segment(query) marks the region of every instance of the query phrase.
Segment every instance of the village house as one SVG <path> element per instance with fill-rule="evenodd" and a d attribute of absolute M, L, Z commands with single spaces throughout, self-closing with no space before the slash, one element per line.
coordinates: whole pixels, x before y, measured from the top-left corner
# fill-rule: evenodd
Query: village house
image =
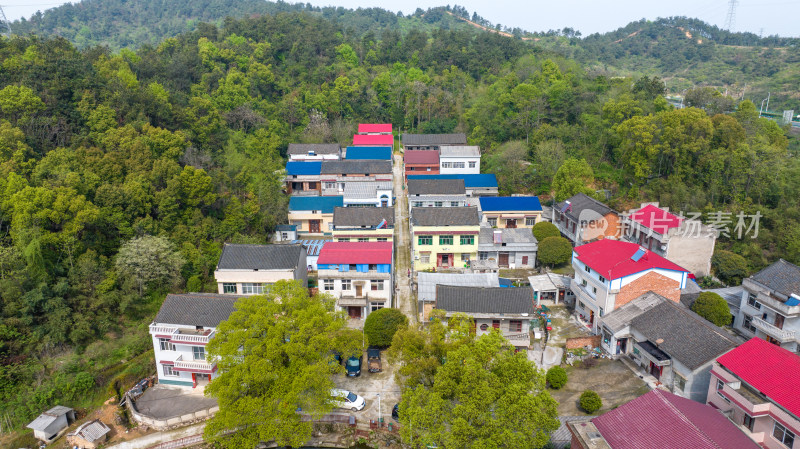
<path fill-rule="evenodd" d="M 538 244 L 537 240 L 529 229 L 522 228 L 516 229 L 511 228 L 505 229 L 498 229 L 482 226 L 480 229 L 477 260 L 472 262 L 471 269 L 478 271 L 496 271 L 501 268 L 520 269 L 529 269 L 535 267 Z"/>
<path fill-rule="evenodd" d="M 718 358 L 711 371 L 712 377 L 708 390 L 707 403 L 718 410 L 764 448 L 771 449 L 800 449 L 800 397 L 797 379 L 800 372 L 800 355 L 794 353 L 756 337 Z"/>
<path fill-rule="evenodd" d="M 344 207 L 369 208 L 384 208 L 393 206 L 394 200 L 392 183 L 389 181 L 378 181 L 374 182 L 347 182 L 342 195 Z"/>
<path fill-rule="evenodd" d="M 223 247 L 219 262 L 214 273 L 218 286 L 218 294 L 260 294 L 264 292 L 264 287 L 282 280 L 300 280 L 306 285 L 308 268 L 307 257 L 307 251 L 301 244 L 276 244 L 270 245 L 236 244 L 226 243 Z"/>
<path fill-rule="evenodd" d="M 570 240 L 574 247 L 592 241 L 609 237 L 620 238 L 620 221 L 618 213 L 599 201 L 583 193 L 579 193 L 564 201 L 556 204 L 553 208 L 552 222 L 559 230 L 564 237 Z"/>
<path fill-rule="evenodd" d="M 318 275 L 320 292 L 333 295 L 337 300 L 337 306 L 346 312 L 351 319 L 359 320 L 366 317 L 371 312 L 386 307 L 392 307 L 393 285 L 392 275 L 393 257 L 393 242 L 330 242 L 323 247 L 318 260 Z"/>
<path fill-rule="evenodd" d="M 412 134 L 404 133 L 401 140 L 404 151 L 415 150 L 439 150 L 444 146 L 463 146 L 467 144 L 466 136 L 464 133 L 444 134 Z"/>
<path fill-rule="evenodd" d="M 321 173 L 322 161 L 291 161 L 286 163 L 285 189 L 287 194 L 291 195 L 306 196 L 318 196 L 322 193 L 321 186 Z"/>
<path fill-rule="evenodd" d="M 441 146 L 439 150 L 440 174 L 480 174 L 480 162 L 481 156 L 480 151 L 480 147 L 476 146 Z"/>
<path fill-rule="evenodd" d="M 464 181 L 459 179 L 410 179 L 408 182 L 408 200 L 409 208 L 418 207 L 465 207 L 467 199 Z"/>
<path fill-rule="evenodd" d="M 242 296 L 192 293 L 193 294 L 168 294 L 155 318 L 149 327 L 153 345 L 158 381 L 162 384 L 187 388 L 203 388 L 218 375 L 216 363 L 207 359 L 206 347 L 213 337 L 220 322 L 227 320 L 234 309 L 234 302 Z"/>
<path fill-rule="evenodd" d="M 283 225 L 277 225 L 273 237 L 273 242 L 282 242 L 291 241 L 297 239 L 297 225 L 281 224 Z"/>
<path fill-rule="evenodd" d="M 571 288 L 576 297 L 576 312 L 580 320 L 588 325 L 594 333 L 598 333 L 597 318 L 618 308 L 648 291 L 653 291 L 676 302 L 680 301 L 681 290 L 691 281 L 687 270 L 649 250 L 644 249 L 633 243 L 607 239 L 602 239 L 573 248 L 572 266 L 575 272 Z"/>
<path fill-rule="evenodd" d="M 437 151 L 423 150 L 407 150 L 404 154 L 404 175 L 407 181 L 408 175 L 423 174 L 440 174 L 439 159 L 439 154 Z"/>
<path fill-rule="evenodd" d="M 464 181 L 467 198 L 470 206 L 478 206 L 478 197 L 491 196 L 498 196 L 498 186 L 495 174 L 456 174 L 446 175 L 442 174 L 434 175 L 407 175 L 408 180 L 416 179 L 425 180 L 437 179 L 441 180 L 446 179 L 452 180 L 459 179 Z"/>
<path fill-rule="evenodd" d="M 385 134 L 392 135 L 392 124 L 388 123 L 384 124 L 358 124 L 358 134 L 370 135 L 377 134 Z"/>
<path fill-rule="evenodd" d="M 321 164 L 321 194 L 328 196 L 342 195 L 348 204 L 381 207 L 393 206 L 393 197 L 391 189 L 392 177 L 392 163 L 388 160 L 344 160 L 325 162 Z"/>
<path fill-rule="evenodd" d="M 535 303 L 538 307 L 543 301 L 552 303 L 553 305 L 564 304 L 574 306 L 575 300 L 575 296 L 570 287 L 572 279 L 568 276 L 560 275 L 548 271 L 543 274 L 527 277 L 533 292 Z"/>
<path fill-rule="evenodd" d="M 392 146 L 351 146 L 346 148 L 344 159 L 347 160 L 392 160 Z"/>
<path fill-rule="evenodd" d="M 483 197 L 479 198 L 482 224 L 490 227 L 503 228 L 532 228 L 534 225 L 542 220 L 542 207 L 538 197 L 534 196 L 513 196 L 509 197 Z"/>
<path fill-rule="evenodd" d="M 640 449 L 649 448 L 672 449 L 759 449 L 759 446 L 734 424 L 712 407 L 670 393 L 659 389 L 655 389 L 598 417 L 566 422 L 567 427 L 572 436 L 570 449 Z"/>
<path fill-rule="evenodd" d="M 345 204 L 342 196 L 326 196 L 300 197 L 294 196 L 290 198 L 288 209 L 288 218 L 289 224 L 296 226 L 298 235 L 307 234 L 323 235 L 324 234 L 329 235 L 332 228 L 333 211 L 335 207 L 341 207 Z"/>
<path fill-rule="evenodd" d="M 744 335 L 762 338 L 795 353 L 800 353 L 800 267 L 781 259 L 750 277 L 743 279 L 742 286 L 744 291 L 739 309 L 739 314 L 734 323 L 734 327 Z"/>
<path fill-rule="evenodd" d="M 330 237 L 320 237 L 306 236 L 307 238 L 291 241 L 291 243 L 301 245 L 305 248 L 307 255 L 306 262 L 308 271 L 317 271 L 317 263 L 318 257 L 323 246 L 327 243 L 334 240 Z"/>
<path fill-rule="evenodd" d="M 477 287 L 437 285 L 436 290 L 436 309 L 445 311 L 446 318 L 450 318 L 457 313 L 465 313 L 473 319 L 476 336 L 480 336 L 496 329 L 515 347 L 527 349 L 530 345 L 530 322 L 535 316 L 535 309 L 533 303 L 532 291 L 528 288 L 498 287 Z"/>
<path fill-rule="evenodd" d="M 446 269 L 452 269 L 463 271 L 469 268 L 470 261 L 477 257 L 478 239 L 480 228 L 477 208 L 473 207 L 440 208 L 434 207 L 411 208 L 411 216 L 410 220 L 412 237 L 412 246 L 414 270 L 418 271 Z"/>
<path fill-rule="evenodd" d="M 334 160 L 339 160 L 341 157 L 341 147 L 337 144 L 301 144 L 293 143 L 288 145 L 287 155 L 289 161 L 311 161 Z"/>
<path fill-rule="evenodd" d="M 103 444 L 107 439 L 111 429 L 100 420 L 96 419 L 82 424 L 72 432 L 68 433 L 66 438 L 69 445 L 74 448 L 87 449 L 95 449 Z"/>
<path fill-rule="evenodd" d="M 38 416 L 35 420 L 25 426 L 32 429 L 35 438 L 45 443 L 50 443 L 63 433 L 67 428 L 76 418 L 75 411 L 71 408 L 63 406 L 56 406 Z"/>
<path fill-rule="evenodd" d="M 421 272 L 417 274 L 417 290 L 418 294 L 419 308 L 422 312 L 422 317 L 423 322 L 429 317 L 436 300 L 436 290 L 438 285 L 446 285 L 468 287 L 500 287 L 499 278 L 497 273 L 437 273 Z"/>
<path fill-rule="evenodd" d="M 395 212 L 393 207 L 379 208 L 368 208 L 338 207 L 334 209 L 332 236 L 336 242 L 365 242 L 373 241 L 393 242 Z"/>
<path fill-rule="evenodd" d="M 353 146 L 374 147 L 380 146 L 393 148 L 394 144 L 394 138 L 392 134 L 357 134 L 353 136 Z"/>
<path fill-rule="evenodd" d="M 697 277 L 708 276 L 711 272 L 711 258 L 713 254 L 718 231 L 695 219 L 685 219 L 669 212 L 667 208 L 659 208 L 657 203 L 643 203 L 639 210 L 632 210 L 622 216 L 622 235 L 625 240 L 636 243 L 664 257 L 689 270 Z"/>

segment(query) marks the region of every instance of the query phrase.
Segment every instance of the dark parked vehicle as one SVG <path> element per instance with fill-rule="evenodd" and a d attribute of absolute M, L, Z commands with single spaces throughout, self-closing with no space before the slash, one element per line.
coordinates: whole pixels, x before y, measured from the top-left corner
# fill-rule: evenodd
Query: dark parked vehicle
<path fill-rule="evenodd" d="M 391 412 L 391 416 L 394 420 L 399 421 L 399 403 L 394 405 Z"/>
<path fill-rule="evenodd" d="M 382 365 L 380 353 L 380 349 L 376 347 L 370 347 L 367 349 L 368 367 L 368 372 L 372 373 L 382 372 Z"/>
<path fill-rule="evenodd" d="M 345 364 L 346 369 L 346 373 L 348 377 L 353 377 L 360 376 L 363 357 L 359 356 L 357 357 L 352 357 L 348 358 Z"/>

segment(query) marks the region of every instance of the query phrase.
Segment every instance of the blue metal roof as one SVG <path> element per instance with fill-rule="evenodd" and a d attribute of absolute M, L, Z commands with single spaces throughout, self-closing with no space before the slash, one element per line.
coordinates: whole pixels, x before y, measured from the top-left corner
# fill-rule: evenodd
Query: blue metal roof
<path fill-rule="evenodd" d="M 535 196 L 514 196 L 510 197 L 480 197 L 479 199 L 482 211 L 541 211 L 542 207 L 539 199 Z"/>
<path fill-rule="evenodd" d="M 437 175 L 409 175 L 407 179 L 463 179 L 465 183 L 465 188 L 492 187 L 498 187 L 496 176 L 493 174 L 439 174 Z"/>
<path fill-rule="evenodd" d="M 387 146 L 377 146 L 355 147 L 351 146 L 346 148 L 345 160 L 391 160 L 392 147 Z"/>
<path fill-rule="evenodd" d="M 293 240 L 292 243 L 300 243 L 306 248 L 308 256 L 319 256 L 320 252 L 324 245 L 333 239 L 303 239 L 301 240 Z"/>
<path fill-rule="evenodd" d="M 286 170 L 288 175 L 319 175 L 321 172 L 321 161 L 291 161 L 286 163 Z"/>
<path fill-rule="evenodd" d="M 323 213 L 333 213 L 334 208 L 343 206 L 343 196 L 291 196 L 289 204 L 289 211 L 300 211 L 319 210 Z"/>

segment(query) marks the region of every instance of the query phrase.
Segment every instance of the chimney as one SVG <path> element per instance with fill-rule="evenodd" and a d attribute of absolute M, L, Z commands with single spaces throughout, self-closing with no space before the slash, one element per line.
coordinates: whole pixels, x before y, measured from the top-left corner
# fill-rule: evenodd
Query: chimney
<path fill-rule="evenodd" d="M 498 244 L 502 243 L 502 231 L 497 230 L 493 232 L 493 243 Z"/>

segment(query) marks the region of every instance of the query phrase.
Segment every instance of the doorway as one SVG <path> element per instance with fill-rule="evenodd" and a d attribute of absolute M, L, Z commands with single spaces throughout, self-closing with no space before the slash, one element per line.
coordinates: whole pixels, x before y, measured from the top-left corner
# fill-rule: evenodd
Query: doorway
<path fill-rule="evenodd" d="M 358 298 L 362 297 L 363 290 L 363 286 L 359 284 L 358 283 L 355 287 L 356 297 Z"/>
<path fill-rule="evenodd" d="M 507 268 L 509 265 L 509 253 L 505 252 L 507 253 L 499 253 L 498 256 L 498 263 L 499 267 Z"/>
<path fill-rule="evenodd" d="M 649 370 L 650 374 L 654 376 L 657 380 L 660 380 L 660 375 L 661 377 L 663 367 L 659 366 L 655 364 L 651 361 L 649 364 Z"/>
<path fill-rule="evenodd" d="M 448 254 L 442 254 L 441 257 L 441 266 L 446 268 L 450 266 L 450 255 Z"/>
<path fill-rule="evenodd" d="M 384 195 L 382 196 L 381 197 L 381 207 L 388 207 L 388 197 Z"/>
<path fill-rule="evenodd" d="M 193 373 L 194 378 L 194 382 L 196 387 L 203 387 L 209 384 L 210 380 L 210 374 L 199 373 L 195 373 L 194 375 Z"/>
<path fill-rule="evenodd" d="M 319 233 L 320 231 L 320 220 L 309 220 L 309 232 L 314 233 Z"/>
<path fill-rule="evenodd" d="M 506 222 L 506 228 L 510 229 L 517 228 L 517 220 L 515 219 L 507 219 Z"/>
<path fill-rule="evenodd" d="M 361 307 L 355 306 L 348 306 L 348 316 L 352 319 L 361 319 L 362 314 L 361 311 Z"/>
<path fill-rule="evenodd" d="M 590 326 L 592 326 L 594 321 L 594 311 L 592 310 L 590 310 L 589 323 Z"/>

